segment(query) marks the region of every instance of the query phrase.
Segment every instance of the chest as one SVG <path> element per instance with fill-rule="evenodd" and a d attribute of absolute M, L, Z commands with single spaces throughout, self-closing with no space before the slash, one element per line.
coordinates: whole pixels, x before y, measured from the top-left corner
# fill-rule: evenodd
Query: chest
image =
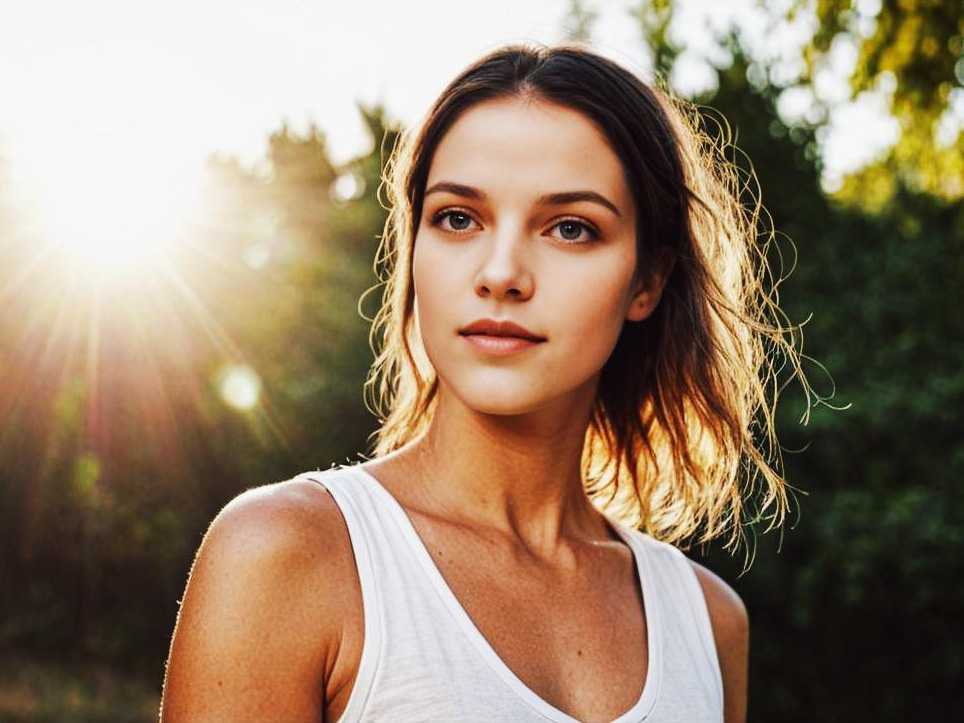
<path fill-rule="evenodd" d="M 638 602 L 618 589 L 587 589 L 560 585 L 552 588 L 524 585 L 513 586 L 511 575 L 499 580 L 468 575 L 450 574 L 451 585 L 469 616 L 501 661 L 534 693 L 555 707 L 580 720 L 612 720 L 632 706 L 640 696 L 647 673 L 647 632 L 643 614 Z"/>
<path fill-rule="evenodd" d="M 464 611 L 469 621 L 466 633 L 482 637 L 494 667 L 507 669 L 534 694 L 553 707 L 581 721 L 611 721 L 637 703 L 646 679 L 648 638 L 644 605 L 633 555 L 623 543 L 576 549 L 566 565 L 556 566 L 471 535 L 455 533 L 413 516 L 413 524 L 440 577 L 443 595 Z"/>

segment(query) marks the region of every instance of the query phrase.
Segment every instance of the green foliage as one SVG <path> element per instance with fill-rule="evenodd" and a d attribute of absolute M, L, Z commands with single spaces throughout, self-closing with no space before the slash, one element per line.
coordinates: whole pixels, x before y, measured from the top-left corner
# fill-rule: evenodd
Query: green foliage
<path fill-rule="evenodd" d="M 808 70 L 805 81 L 810 83 L 835 39 L 849 39 L 859 46 L 858 62 L 850 79 L 853 95 L 875 90 L 884 78 L 894 86 L 889 109 L 900 125 L 901 139 L 885 157 L 849 178 L 839 194 L 841 199 L 858 204 L 872 212 L 881 211 L 895 202 L 899 185 L 950 201 L 964 198 L 964 137 L 960 128 L 946 139 L 941 139 L 941 123 L 951 111 L 948 104 L 956 94 L 959 102 L 964 91 L 964 4 L 937 0 L 883 2 L 873 18 L 863 18 L 851 2 L 832 2 L 824 0 L 816 4 L 819 29 L 805 55 Z M 864 21 L 872 22 L 873 31 L 865 34 L 860 31 Z M 794 11 L 806 4 L 797 0 Z"/>
<path fill-rule="evenodd" d="M 569 41 L 576 42 L 587 41 L 592 37 L 592 28 L 598 17 L 598 11 L 587 7 L 581 0 L 571 0 L 569 12 L 564 20 L 564 36 Z"/>
<path fill-rule="evenodd" d="M 797 498 L 790 526 L 778 538 L 758 536 L 755 562 L 746 576 L 721 550 L 711 550 L 708 564 L 728 577 L 747 603 L 751 620 L 750 720 L 889 720 L 911 716 L 942 720 L 963 701 L 959 683 L 964 667 L 964 650 L 956 643 L 957 611 L 964 608 L 964 493 L 959 482 L 964 472 L 958 410 L 964 400 L 964 316 L 964 216 L 959 205 L 947 203 L 949 168 L 943 161 L 960 152 L 939 147 L 933 123 L 946 108 L 947 89 L 939 90 L 960 51 L 960 4 L 883 3 L 875 33 L 864 42 L 853 84 L 855 92 L 868 88 L 877 75 L 889 70 L 899 79 L 893 107 L 903 129 L 900 143 L 886 159 L 848 178 L 840 192 L 828 198 L 818 184 L 822 166 L 817 139 L 823 121 L 788 127 L 775 110 L 783 87 L 774 86 L 765 61 L 750 57 L 737 34 L 722 39 L 734 61 L 718 71 L 719 90 L 698 100 L 707 119 L 726 118 L 742 152 L 733 156 L 748 177 L 753 170 L 788 265 L 797 264 L 781 288 L 781 304 L 793 322 L 804 322 L 805 352 L 828 368 L 806 367 L 816 388 L 836 389 L 834 403 L 846 409 L 815 408 L 806 431 L 786 409 L 799 406 L 791 396 L 781 399 L 780 429 L 788 481 L 805 494 Z M 848 3 L 821 3 L 821 31 L 807 54 L 812 69 L 837 33 L 849 32 Z"/>
<path fill-rule="evenodd" d="M 672 17 L 673 5 L 671 0 L 639 0 L 633 10 L 633 17 L 640 26 L 642 37 L 647 44 L 653 56 L 653 66 L 656 72 L 663 77 L 667 77 L 681 49 L 670 42 L 667 34 Z"/>

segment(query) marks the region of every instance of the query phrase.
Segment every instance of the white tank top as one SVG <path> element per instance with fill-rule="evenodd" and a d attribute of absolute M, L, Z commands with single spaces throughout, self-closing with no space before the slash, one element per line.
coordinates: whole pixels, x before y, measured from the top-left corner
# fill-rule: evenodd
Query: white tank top
<path fill-rule="evenodd" d="M 446 582 L 401 504 L 377 479 L 356 465 L 299 474 L 328 488 L 346 522 L 361 585 L 364 614 L 364 641 L 357 674 L 341 723 L 581 723 L 555 707 L 527 687 L 502 660 L 474 624 Z M 642 590 L 648 637 L 648 668 L 643 691 L 635 704 L 611 723 L 721 723 L 723 719 L 722 681 L 708 612 L 700 584 L 687 558 L 675 547 L 606 517 L 634 554 Z"/>

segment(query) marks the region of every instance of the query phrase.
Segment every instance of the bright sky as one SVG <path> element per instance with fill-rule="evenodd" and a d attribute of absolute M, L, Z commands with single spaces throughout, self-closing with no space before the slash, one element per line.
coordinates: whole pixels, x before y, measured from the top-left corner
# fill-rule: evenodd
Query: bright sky
<path fill-rule="evenodd" d="M 445 84 L 472 59 L 508 41 L 558 42 L 569 0 L 366 0 L 311 2 L 2 2 L 0 8 L 0 154 L 9 164 L 15 193 L 44 208 L 55 205 L 61 215 L 103 213 L 91 195 L 110 200 L 112 209 L 128 194 L 133 215 L 149 213 L 142 202 L 177 189 L 187 197 L 200 180 L 205 157 L 214 152 L 234 154 L 250 164 L 262 156 L 268 135 L 285 120 L 298 131 L 314 120 L 326 134 L 333 159 L 339 163 L 367 150 L 369 141 L 354 103 L 384 101 L 390 115 L 407 124 L 418 118 Z M 680 90 L 700 88 L 713 80 L 705 60 L 711 28 L 739 22 L 761 54 L 780 55 L 805 38 L 806 24 L 767 33 L 751 0 L 711 2 L 679 0 L 670 36 L 689 45 L 674 79 Z M 597 50 L 645 74 L 649 56 L 629 12 L 635 2 L 590 0 L 586 5 L 600 13 L 594 29 Z M 864 162 L 894 139 L 894 128 L 868 119 L 871 109 L 833 128 L 827 143 L 835 144 L 830 173 L 838 173 Z M 800 113 L 807 107 L 807 97 L 786 102 L 787 114 Z M 826 93 L 839 95 L 842 83 L 829 79 Z M 846 47 L 840 51 L 842 68 L 849 62 Z M 788 60 L 784 71 L 792 73 L 795 63 Z"/>

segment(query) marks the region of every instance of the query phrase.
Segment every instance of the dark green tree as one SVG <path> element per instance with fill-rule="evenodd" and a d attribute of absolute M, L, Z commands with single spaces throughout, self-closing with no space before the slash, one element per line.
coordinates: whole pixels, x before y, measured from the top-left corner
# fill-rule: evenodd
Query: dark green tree
<path fill-rule="evenodd" d="M 709 565 L 725 574 L 747 603 L 751 619 L 750 720 L 887 720 L 914 715 L 943 720 L 962 703 L 959 680 L 964 669 L 964 651 L 955 643 L 956 611 L 964 606 L 962 554 L 964 493 L 956 482 L 964 472 L 956 410 L 962 401 L 964 318 L 957 311 L 964 302 L 964 224 L 959 205 L 947 202 L 956 194 L 960 150 L 938 143 L 935 124 L 946 109 L 960 55 L 960 4 L 883 2 L 872 34 L 861 42 L 861 56 L 852 84 L 856 94 L 887 70 L 898 78 L 892 108 L 902 127 L 901 140 L 885 159 L 857 172 L 832 196 L 822 192 L 819 132 L 829 116 L 818 112 L 807 115 L 819 121 L 788 124 L 778 115 L 776 101 L 787 86 L 777 85 L 767 61 L 756 57 L 737 32 L 719 39 L 733 62 L 718 69 L 719 89 L 696 100 L 713 136 L 724 117 L 740 150 L 732 155 L 748 179 L 754 178 L 778 236 L 790 276 L 781 288 L 781 302 L 792 322 L 806 321 L 804 352 L 826 366 L 829 376 L 813 363 L 807 368 L 816 386 L 835 384 L 837 410 L 821 407 L 800 427 L 801 400 L 782 399 L 780 438 L 788 449 L 785 458 L 788 481 L 806 494 L 796 497 L 793 526 L 778 537 L 758 535 L 756 560 L 746 576 L 719 550 L 710 550 Z M 814 68 L 836 33 L 851 32 L 851 3 L 819 3 L 821 28 L 807 54 L 810 70 L 794 84 L 812 84 Z M 659 48 L 670 20 L 642 2 L 639 13 L 653 15 L 651 43 Z"/>

